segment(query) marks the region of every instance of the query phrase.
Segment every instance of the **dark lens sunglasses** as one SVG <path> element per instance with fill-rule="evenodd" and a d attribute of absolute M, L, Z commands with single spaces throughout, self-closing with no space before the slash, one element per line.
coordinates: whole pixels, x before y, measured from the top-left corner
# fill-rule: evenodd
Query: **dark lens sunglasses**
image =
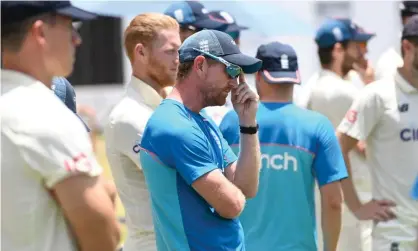
<path fill-rule="evenodd" d="M 226 66 L 226 71 L 229 77 L 233 79 L 238 77 L 241 74 L 242 70 L 240 66 L 233 64 L 220 57 L 218 57 L 216 56 L 201 50 L 194 48 L 192 49 L 201 53 L 205 56 L 207 56 L 216 61 L 222 63 Z"/>

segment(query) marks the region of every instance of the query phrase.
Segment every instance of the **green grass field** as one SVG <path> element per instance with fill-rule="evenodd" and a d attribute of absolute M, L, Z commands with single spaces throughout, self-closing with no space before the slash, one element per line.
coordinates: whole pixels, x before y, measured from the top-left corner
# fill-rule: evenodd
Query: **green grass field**
<path fill-rule="evenodd" d="M 110 179 L 112 179 L 112 176 L 111 171 L 109 167 L 105 152 L 105 145 L 103 137 L 99 136 L 97 141 L 96 144 L 96 155 L 99 162 L 102 166 L 104 168 L 105 176 L 109 178 Z M 121 202 L 118 197 L 117 206 L 117 217 L 120 218 L 124 218 L 125 216 L 125 212 L 123 206 Z M 122 243 L 126 240 L 127 230 L 125 224 L 122 223 L 122 236 L 121 241 Z"/>

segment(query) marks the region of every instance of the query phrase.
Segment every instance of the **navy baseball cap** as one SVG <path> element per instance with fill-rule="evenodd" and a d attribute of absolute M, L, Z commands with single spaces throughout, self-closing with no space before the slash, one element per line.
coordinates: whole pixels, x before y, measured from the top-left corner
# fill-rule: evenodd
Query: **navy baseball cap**
<path fill-rule="evenodd" d="M 223 31 L 227 33 L 231 32 L 235 32 L 239 31 L 246 30 L 249 28 L 245 26 L 238 25 L 234 17 L 229 13 L 225 11 L 221 11 L 217 10 L 218 11 L 213 11 L 209 12 L 209 16 L 213 19 L 219 22 L 227 24 L 227 27 Z"/>
<path fill-rule="evenodd" d="M 220 22 L 210 17 L 209 12 L 200 2 L 196 1 L 183 1 L 179 2 L 175 2 L 168 7 L 165 11 L 164 14 L 172 17 L 177 20 L 180 26 L 192 26 L 199 29 L 224 29 L 227 25 L 226 23 Z"/>
<path fill-rule="evenodd" d="M 60 98 L 65 105 L 72 111 L 73 111 L 76 116 L 80 118 L 86 128 L 89 133 L 91 131 L 87 125 L 77 113 L 76 104 L 76 96 L 75 91 L 73 87 L 69 81 L 66 78 L 62 77 L 54 77 L 52 81 L 52 84 L 51 88 L 54 92 L 56 96 Z"/>
<path fill-rule="evenodd" d="M 181 63 L 192 61 L 198 56 L 203 54 L 195 50 L 196 49 L 200 50 L 218 57 L 222 58 L 228 62 L 237 65 L 241 67 L 244 73 L 254 73 L 258 71 L 262 65 L 262 61 L 258 59 L 241 53 L 240 49 L 230 35 L 224 32 L 213 30 L 203 30 L 196 33 L 186 39 L 183 43 L 179 50 L 179 57 Z"/>
<path fill-rule="evenodd" d="M 95 14 L 88 12 L 78 8 L 71 5 L 70 1 L 1 1 L 1 20 L 3 24 L 8 24 L 21 21 L 34 16 L 50 12 L 55 13 L 72 18 L 75 21 L 81 21 L 93 19 L 97 17 Z"/>
<path fill-rule="evenodd" d="M 402 39 L 406 39 L 409 37 L 418 37 L 418 15 L 413 15 L 407 22 L 404 26 L 403 28 L 402 35 Z"/>
<path fill-rule="evenodd" d="M 290 45 L 277 42 L 273 42 L 266 44 L 262 45 L 258 47 L 256 58 L 257 58 L 263 61 L 260 71 L 265 81 L 271 84 L 285 83 L 300 84 L 301 82 L 300 73 L 299 73 L 297 56 L 295 51 Z"/>
<path fill-rule="evenodd" d="M 401 12 L 401 16 L 403 17 L 407 17 L 412 16 L 416 14 L 418 14 L 418 2 L 416 1 L 402 1 L 399 5 L 400 10 Z"/>
<path fill-rule="evenodd" d="M 327 19 L 320 27 L 317 32 L 315 38 L 317 45 L 321 48 L 327 48 L 331 47 L 337 43 L 340 42 L 346 41 L 367 42 L 374 34 L 369 33 L 361 32 L 357 30 L 356 25 L 349 19 Z"/>
<path fill-rule="evenodd" d="M 363 42 L 367 42 L 377 34 L 369 32 L 368 32 L 362 27 L 357 24 L 353 23 L 355 28 L 358 35 L 359 36 L 363 36 L 364 40 Z"/>

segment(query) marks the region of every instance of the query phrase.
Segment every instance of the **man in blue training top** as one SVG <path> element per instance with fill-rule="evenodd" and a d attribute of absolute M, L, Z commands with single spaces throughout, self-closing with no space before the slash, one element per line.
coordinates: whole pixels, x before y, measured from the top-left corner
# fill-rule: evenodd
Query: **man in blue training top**
<path fill-rule="evenodd" d="M 258 106 L 258 95 L 251 91 L 245 81 L 242 73 L 256 73 L 262 65 L 260 60 L 242 54 L 230 36 L 223 32 L 212 30 L 204 30 L 194 34 L 185 40 L 179 51 L 180 64 L 178 74 L 177 83 L 169 96 L 163 101 L 150 118 L 144 132 L 141 143 L 140 159 L 151 198 L 158 251 L 171 250 L 232 250 L 241 251 L 245 250 L 242 226 L 237 218 L 243 210 L 246 198 L 253 197 L 257 194 L 260 164 L 260 152 L 257 132 L 258 128 L 255 118 Z M 200 112 L 204 107 L 224 105 L 229 91 L 232 91 L 232 104 L 239 115 L 242 154 L 237 158 L 214 123 Z"/>
<path fill-rule="evenodd" d="M 318 113 L 299 108 L 292 103 L 293 90 L 294 84 L 301 84 L 296 54 L 293 48 L 288 45 L 274 42 L 258 47 L 257 57 L 263 61 L 262 68 L 256 74 L 256 88 L 261 100 L 256 118 L 260 126 L 259 133 L 262 165 L 260 175 L 260 184 L 258 193 L 255 198 L 248 200 L 245 208 L 240 217 L 244 230 L 247 250 L 303 251 L 310 250 L 317 250 L 314 193 L 314 183 L 316 178 L 320 188 L 322 205 L 322 226 L 326 251 L 335 251 L 337 247 L 341 225 L 342 192 L 339 180 L 347 178 L 347 172 L 339 145 L 332 125 L 328 119 Z M 236 113 L 231 111 L 224 118 L 220 125 L 220 129 L 224 137 L 235 152 L 239 152 L 238 143 L 242 139 L 237 129 L 239 121 Z"/>

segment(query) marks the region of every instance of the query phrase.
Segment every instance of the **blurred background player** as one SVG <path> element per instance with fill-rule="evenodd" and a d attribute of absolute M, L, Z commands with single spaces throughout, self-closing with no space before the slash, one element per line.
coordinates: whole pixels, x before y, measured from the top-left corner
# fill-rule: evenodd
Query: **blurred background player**
<path fill-rule="evenodd" d="M 318 46 L 318 54 L 321 64 L 322 69 L 317 80 L 313 85 L 308 99 L 307 108 L 325 115 L 332 123 L 335 129 L 338 127 L 359 91 L 359 88 L 352 83 L 344 78 L 350 71 L 354 69 L 354 64 L 360 62 L 364 55 L 358 44 L 367 42 L 373 35 L 372 34 L 360 32 L 352 22 L 348 19 L 329 19 L 323 23 L 317 32 L 315 39 Z M 379 207 L 366 207 L 362 210 L 354 211 L 358 209 L 353 207 L 357 205 L 357 197 L 351 197 L 352 193 L 348 193 L 345 197 L 346 204 L 351 211 L 344 209 L 343 220 L 343 224 L 340 243 L 340 250 L 360 250 L 369 251 L 371 247 L 371 222 L 361 222 L 358 220 L 372 220 L 365 216 L 378 212 L 373 210 Z M 361 141 L 350 154 L 351 166 L 352 169 L 348 168 L 349 176 L 343 183 L 343 188 L 345 188 L 344 184 L 348 183 L 348 190 L 355 189 L 349 185 L 354 184 L 355 188 L 359 193 L 361 202 L 367 202 L 371 200 L 371 185 L 369 172 L 365 161 L 364 152 L 364 145 Z"/>
<path fill-rule="evenodd" d="M 322 225 L 324 234 L 325 250 L 336 250 L 341 226 L 341 219 L 343 198 L 339 180 L 347 178 L 347 173 L 338 143 L 332 125 L 326 117 L 317 113 L 300 108 L 292 103 L 293 91 L 293 85 L 301 83 L 296 53 L 290 45 L 277 42 L 259 46 L 256 57 L 263 61 L 262 68 L 256 74 L 256 86 L 260 101 L 257 117 L 259 125 L 259 133 L 262 167 L 260 175 L 259 191 L 255 198 L 248 200 L 245 208 L 240 218 L 244 230 L 247 250 L 251 251 L 262 250 L 279 250 L 286 251 L 309 250 L 319 250 L 316 245 L 316 229 L 314 187 L 315 179 L 320 185 L 323 218 Z M 222 134 L 234 151 L 238 154 L 240 141 L 238 116 L 234 111 L 230 111 L 223 120 L 220 126 Z"/>
<path fill-rule="evenodd" d="M 385 77 L 393 77 L 396 73 L 398 67 L 402 67 L 403 63 L 402 57 L 400 51 L 400 47 L 394 48 L 395 47 L 390 47 L 380 56 L 377 62 L 375 76 L 377 80 L 379 80 Z M 399 7 L 402 25 L 403 27 L 406 23 L 413 15 L 418 14 L 418 1 L 403 1 L 399 3 Z M 397 35 L 398 37 L 401 35 Z"/>
<path fill-rule="evenodd" d="M 418 14 L 408 20 L 404 27 L 401 41 L 402 47 L 403 65 L 392 78 L 388 77 L 368 85 L 359 93 L 338 129 L 338 135 L 347 166 L 350 166 L 351 159 L 347 158 L 348 153 L 354 148 L 358 141 L 365 141 L 367 145 L 366 155 L 372 175 L 373 199 L 388 199 L 396 203 L 396 207 L 392 208 L 386 206 L 372 217 L 376 222 L 373 229 L 373 250 L 389 250 L 393 245 L 404 251 L 415 251 L 418 243 L 416 231 L 418 224 L 418 202 L 409 197 L 416 175 L 418 160 L 418 118 L 417 114 L 418 106 Z M 361 202 L 357 201 L 354 209 L 363 206 Z M 386 222 L 385 220 L 395 217 L 397 218 Z"/>
<path fill-rule="evenodd" d="M 368 44 L 373 37 L 375 37 L 375 33 L 366 32 L 363 28 L 356 24 L 357 23 L 352 22 L 355 28 L 357 33 L 367 36 L 365 41 L 355 41 L 359 50 L 360 54 L 357 61 L 353 63 L 353 69 L 348 72 L 344 78 L 349 81 L 353 84 L 359 89 L 363 88 L 366 85 L 374 81 L 375 81 L 375 73 L 371 63 L 366 56 L 368 52 Z"/>
<path fill-rule="evenodd" d="M 180 27 L 180 37 L 182 42 L 187 38 L 193 34 L 204 29 L 224 30 L 227 24 L 219 21 L 210 17 L 209 12 L 204 6 L 203 4 L 197 1 L 180 1 L 172 3 L 165 11 L 164 14 L 168 15 L 174 18 L 179 23 Z"/>
<path fill-rule="evenodd" d="M 136 250 L 151 251 L 157 250 L 155 244 L 156 240 L 153 227 L 150 202 L 147 188 L 139 157 L 139 146 L 147 120 L 163 99 L 161 92 L 164 87 L 171 86 L 175 84 L 179 62 L 178 50 L 181 44 L 179 33 L 179 26 L 175 19 L 163 14 L 155 13 L 145 13 L 135 17 L 126 28 L 124 38 L 125 49 L 132 65 L 132 76 L 122 100 L 118 102 L 111 112 L 105 129 L 106 153 L 118 191 L 126 212 L 126 222 L 128 230 L 128 236 L 124 246 L 124 251 L 132 251 Z"/>
<path fill-rule="evenodd" d="M 54 94 L 51 90 L 53 76 L 67 76 L 72 73 L 75 56 L 75 48 L 81 44 L 81 38 L 72 25 L 73 20 L 90 20 L 96 16 L 72 6 L 69 1 L 1 1 L 1 28 L 2 58 L 0 112 L 2 124 L 1 133 L 2 200 L 8 201 L 2 204 L 1 236 L 3 248 L 7 250 L 39 250 L 52 251 L 93 250 L 114 251 L 118 245 L 120 234 L 115 209 L 116 192 L 113 186 L 103 178 L 101 166 L 96 161 L 85 126 Z"/>
<path fill-rule="evenodd" d="M 169 6 L 163 13 L 175 19 L 179 23 L 180 27 L 180 37 L 182 42 L 190 36 L 195 33 L 204 29 L 209 29 L 224 30 L 227 25 L 224 23 L 214 19 L 209 16 L 208 11 L 203 4 L 198 1 L 176 1 Z M 168 86 L 162 89 L 163 99 L 172 91 L 172 86 Z"/>
<path fill-rule="evenodd" d="M 209 12 L 209 14 L 210 18 L 220 22 L 222 23 L 226 23 L 228 25 L 222 31 L 226 33 L 232 37 L 237 45 L 238 45 L 239 47 L 240 43 L 241 32 L 248 29 L 248 27 L 240 25 L 237 23 L 235 18 L 229 13 L 225 11 L 219 10 L 215 10 L 217 11 L 213 11 Z"/>

